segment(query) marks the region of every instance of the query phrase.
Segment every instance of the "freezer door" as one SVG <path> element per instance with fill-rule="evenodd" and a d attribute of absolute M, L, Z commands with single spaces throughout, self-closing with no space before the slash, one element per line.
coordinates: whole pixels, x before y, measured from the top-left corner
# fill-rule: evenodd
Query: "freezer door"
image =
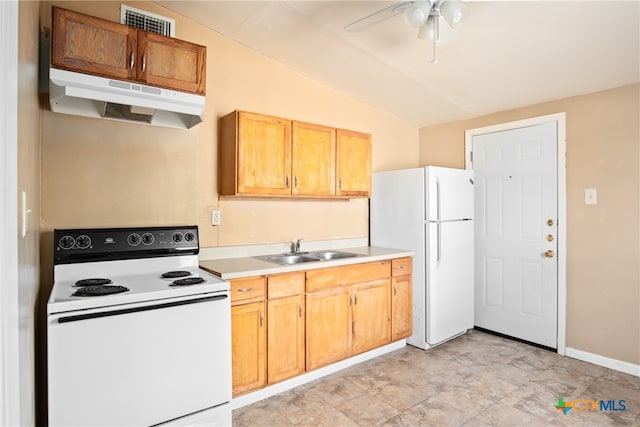
<path fill-rule="evenodd" d="M 474 206 L 473 172 L 469 170 L 437 167 L 427 167 L 425 175 L 428 201 L 427 206 L 427 219 L 431 221 L 443 220 L 442 221 L 473 218 Z"/>
<path fill-rule="evenodd" d="M 428 224 L 429 245 L 427 258 L 428 262 L 427 275 L 427 341 L 428 345 L 434 345 L 472 328 L 474 323 L 474 267 L 473 220 Z"/>

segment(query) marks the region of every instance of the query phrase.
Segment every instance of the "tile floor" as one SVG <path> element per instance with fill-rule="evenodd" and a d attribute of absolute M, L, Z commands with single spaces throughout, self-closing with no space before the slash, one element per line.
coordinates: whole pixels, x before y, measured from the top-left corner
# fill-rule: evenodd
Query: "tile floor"
<path fill-rule="evenodd" d="M 516 426 L 591 426 L 624 425 L 640 427 L 640 378 L 558 355 L 549 351 L 477 331 L 472 332 L 426 352 L 409 346 L 288 391 L 233 411 L 233 426 Z M 625 401 L 626 411 L 569 411 L 566 415 L 555 408 L 561 396 L 567 403 L 579 399 Z"/>

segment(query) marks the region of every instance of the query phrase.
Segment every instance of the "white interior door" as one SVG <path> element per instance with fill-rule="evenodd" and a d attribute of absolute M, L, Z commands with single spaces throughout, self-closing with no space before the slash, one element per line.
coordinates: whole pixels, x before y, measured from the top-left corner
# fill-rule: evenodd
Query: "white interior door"
<path fill-rule="evenodd" d="M 558 210 L 557 122 L 550 122 L 537 125 L 473 136 L 472 144 L 475 185 L 475 325 L 490 330 L 550 347 L 557 348 L 558 290 L 557 235 Z"/>

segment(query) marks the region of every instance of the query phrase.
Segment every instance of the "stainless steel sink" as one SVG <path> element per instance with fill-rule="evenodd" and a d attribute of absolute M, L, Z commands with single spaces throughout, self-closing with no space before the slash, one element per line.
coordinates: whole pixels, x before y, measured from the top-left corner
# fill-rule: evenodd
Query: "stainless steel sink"
<path fill-rule="evenodd" d="M 272 255 L 256 257 L 264 260 L 280 264 L 288 265 L 309 262 L 319 261 L 319 259 L 312 257 L 303 255 L 291 254 L 284 254 L 280 255 Z"/>
<path fill-rule="evenodd" d="M 330 260 L 346 258 L 355 257 L 359 254 L 330 250 L 324 251 L 315 251 L 310 253 L 309 256 L 315 257 L 321 260 Z"/>
<path fill-rule="evenodd" d="M 354 257 L 359 256 L 359 254 L 332 250 L 327 250 L 323 251 L 319 251 L 296 253 L 277 254 L 273 255 L 256 256 L 256 258 L 270 262 L 285 265 L 289 265 L 310 262 L 317 262 Z"/>

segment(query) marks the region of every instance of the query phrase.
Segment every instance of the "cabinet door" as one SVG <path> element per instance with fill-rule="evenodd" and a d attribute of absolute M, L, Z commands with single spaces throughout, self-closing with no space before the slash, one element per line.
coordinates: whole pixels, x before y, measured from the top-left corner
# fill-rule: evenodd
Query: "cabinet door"
<path fill-rule="evenodd" d="M 249 195 L 291 195 L 291 181 L 291 122 L 285 119 L 244 112 L 239 112 L 237 160 L 237 193 Z"/>
<path fill-rule="evenodd" d="M 357 132 L 337 129 L 337 134 L 337 195 L 342 196 L 369 197 L 371 186 L 371 135 Z"/>
<path fill-rule="evenodd" d="M 206 47 L 192 43 L 141 30 L 138 33 L 138 58 L 137 79 L 151 85 L 200 94 L 205 94 Z"/>
<path fill-rule="evenodd" d="M 350 287 L 338 287 L 306 295 L 306 307 L 307 311 L 306 322 L 306 370 L 309 371 L 343 359 L 351 355 L 351 320 Z"/>
<path fill-rule="evenodd" d="M 52 55 L 51 62 L 54 67 L 89 73 L 105 77 L 127 80 L 135 80 L 137 29 L 108 21 L 71 11 L 54 7 L 52 19 Z"/>
<path fill-rule="evenodd" d="M 303 196 L 328 196 L 335 195 L 335 168 L 336 130 L 330 127 L 293 121 L 292 144 L 293 183 L 292 194 Z"/>
<path fill-rule="evenodd" d="M 268 336 L 267 363 L 268 384 L 272 384 L 304 373 L 305 366 L 304 359 L 305 322 L 304 303 L 304 294 L 268 301 Z"/>
<path fill-rule="evenodd" d="M 391 338 L 391 324 L 390 279 L 384 279 L 356 285 L 353 286 L 353 353 L 357 354 L 385 344 L 389 343 Z"/>
<path fill-rule="evenodd" d="M 396 341 L 408 337 L 412 334 L 412 275 L 406 275 L 392 278 L 392 335 L 391 340 Z"/>
<path fill-rule="evenodd" d="M 266 329 L 265 318 L 265 302 L 260 302 L 237 306 L 231 308 L 232 340 L 232 380 L 234 396 L 250 391 L 264 387 L 266 383 L 266 363 L 265 350 Z"/>

